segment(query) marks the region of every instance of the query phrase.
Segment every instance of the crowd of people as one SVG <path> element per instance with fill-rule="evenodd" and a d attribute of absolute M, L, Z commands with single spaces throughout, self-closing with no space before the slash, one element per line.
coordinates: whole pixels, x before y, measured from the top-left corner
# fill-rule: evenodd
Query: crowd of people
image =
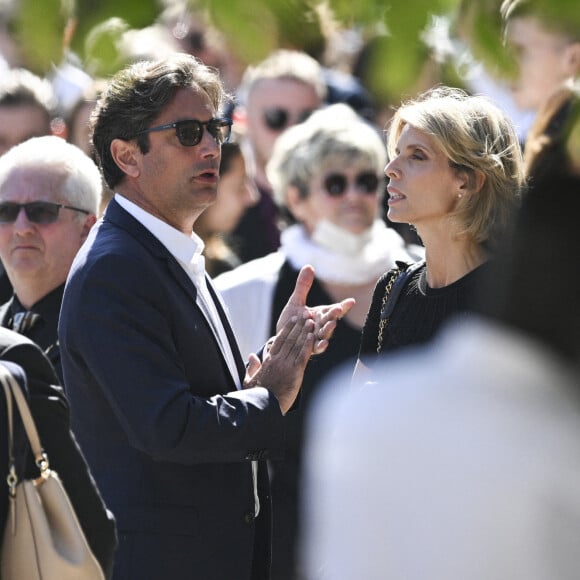
<path fill-rule="evenodd" d="M 524 139 L 502 103 L 468 88 L 435 82 L 391 104 L 387 123 L 362 78 L 334 67 L 306 47 L 278 47 L 262 61 L 242 64 L 204 13 L 174 1 L 153 26 L 126 35 L 123 46 L 128 61 L 109 79 L 93 78 L 80 69 L 73 97 L 19 63 L 8 64 L 0 79 L 0 360 L 26 377 L 31 405 L 48 452 L 67 489 L 90 546 L 108 579 L 288 580 L 526 578 L 541 580 L 575 578 L 580 562 L 573 539 L 580 533 L 580 404 L 580 306 L 575 294 L 580 249 L 575 226 L 580 188 L 580 29 L 538 0 L 503 0 L 497 16 L 502 19 L 505 45 L 517 57 L 518 73 L 509 86 L 514 105 L 535 115 Z M 0 495 L 1 529 L 5 523 L 7 492 Z"/>

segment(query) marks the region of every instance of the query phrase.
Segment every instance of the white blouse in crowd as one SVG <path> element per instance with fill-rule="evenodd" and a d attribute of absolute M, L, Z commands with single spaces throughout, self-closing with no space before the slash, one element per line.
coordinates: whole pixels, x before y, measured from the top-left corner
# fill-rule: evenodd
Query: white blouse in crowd
<path fill-rule="evenodd" d="M 536 341 L 499 324 L 474 317 L 466 323 L 452 323 L 432 345 L 392 355 L 381 363 L 378 382 L 361 386 L 350 385 L 351 367 L 327 381 L 308 418 L 304 516 L 303 553 L 307 580 L 351 580 L 358 577 L 367 580 L 573 580 L 580 576 L 580 381 L 578 373 Z"/>

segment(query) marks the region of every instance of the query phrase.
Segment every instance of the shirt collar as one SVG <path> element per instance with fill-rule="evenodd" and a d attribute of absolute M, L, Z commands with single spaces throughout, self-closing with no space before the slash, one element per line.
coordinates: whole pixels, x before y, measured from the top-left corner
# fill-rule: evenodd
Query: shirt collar
<path fill-rule="evenodd" d="M 48 318 L 51 314 L 58 313 L 60 310 L 65 285 L 64 283 L 51 291 L 31 306 L 30 310 L 42 315 L 43 317 Z M 21 303 L 16 294 L 14 293 L 10 308 L 11 315 L 28 310 L 21 304 Z"/>
<path fill-rule="evenodd" d="M 154 216 L 125 197 L 115 192 L 115 201 L 129 213 L 134 217 L 158 239 L 178 261 L 184 264 L 188 264 L 195 268 L 201 264 L 204 268 L 204 262 L 202 254 L 204 247 L 204 243 L 200 237 L 193 232 L 189 236 L 181 232 L 160 219 Z"/>

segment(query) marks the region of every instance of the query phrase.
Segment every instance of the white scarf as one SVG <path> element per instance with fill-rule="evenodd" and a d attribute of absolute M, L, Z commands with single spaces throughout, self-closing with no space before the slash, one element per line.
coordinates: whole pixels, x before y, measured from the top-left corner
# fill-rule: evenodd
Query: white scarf
<path fill-rule="evenodd" d="M 307 233 L 304 227 L 298 224 L 289 227 L 281 233 L 281 250 L 294 268 L 299 269 L 306 264 L 310 264 L 314 267 L 317 278 L 324 282 L 346 285 L 362 285 L 375 281 L 386 271 L 395 266 L 395 260 L 411 261 L 413 260 L 406 250 L 404 242 L 400 235 L 392 229 L 388 228 L 382 220 L 376 220 L 371 227 L 361 234 L 353 234 L 337 226 L 326 220 L 322 220 L 317 226 L 311 238 Z"/>

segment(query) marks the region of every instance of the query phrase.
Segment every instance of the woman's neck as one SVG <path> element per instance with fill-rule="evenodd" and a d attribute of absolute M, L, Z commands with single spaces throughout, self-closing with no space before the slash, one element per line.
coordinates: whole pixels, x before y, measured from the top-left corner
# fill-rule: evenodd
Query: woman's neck
<path fill-rule="evenodd" d="M 426 273 L 426 280 L 429 288 L 440 288 L 448 286 L 486 262 L 489 256 L 484 248 L 478 243 L 467 237 L 445 233 L 439 236 L 420 235 L 425 245 Z"/>

